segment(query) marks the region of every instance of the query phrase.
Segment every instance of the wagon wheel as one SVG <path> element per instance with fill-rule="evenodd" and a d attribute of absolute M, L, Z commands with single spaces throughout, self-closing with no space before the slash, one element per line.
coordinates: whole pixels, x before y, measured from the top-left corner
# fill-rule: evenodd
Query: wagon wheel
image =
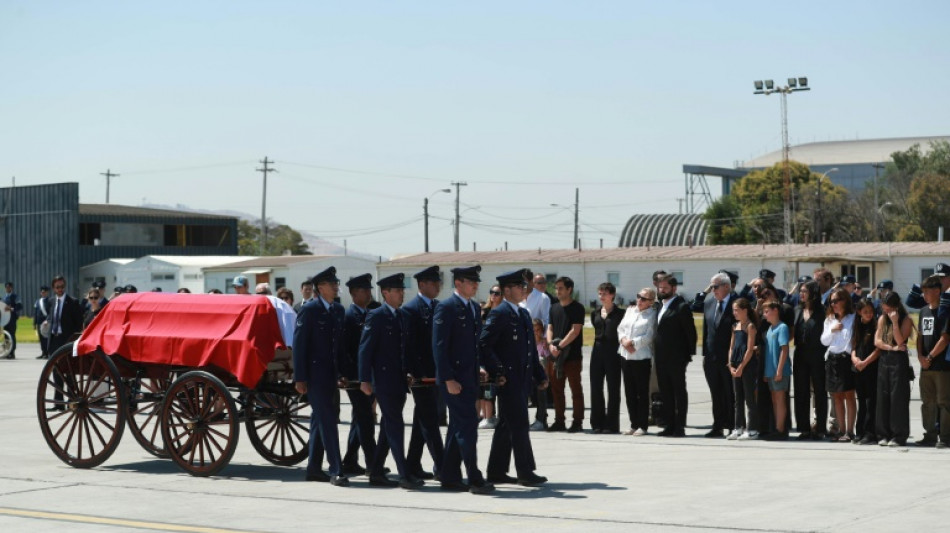
<path fill-rule="evenodd" d="M 12 351 L 13 343 L 12 337 L 9 332 L 4 329 L 2 331 L 2 335 L 0 335 L 0 357 L 6 357 Z"/>
<path fill-rule="evenodd" d="M 166 452 L 184 470 L 195 476 L 212 476 L 228 464 L 236 449 L 239 435 L 238 417 L 234 401 L 225 385 L 216 377 L 204 371 L 192 371 L 186 373 L 173 382 L 166 395 L 161 415 L 161 431 Z"/>
<path fill-rule="evenodd" d="M 165 449 L 161 433 L 161 416 L 163 403 L 168 390 L 177 375 L 174 371 L 155 375 L 147 375 L 139 376 L 129 382 L 130 387 L 127 419 L 129 428 L 133 436 L 146 451 L 154 456 L 164 458 L 168 457 L 168 453 Z"/>
<path fill-rule="evenodd" d="M 308 457 L 310 407 L 307 401 L 299 401 L 299 395 L 289 389 L 286 393 L 256 391 L 250 396 L 246 410 L 245 427 L 249 438 L 254 447 L 263 458 L 276 465 L 291 466 L 299 463 Z"/>
<path fill-rule="evenodd" d="M 88 468 L 100 465 L 112 455 L 119 443 L 124 427 L 127 401 L 118 370 L 110 358 L 99 352 L 77 357 L 72 357 L 72 342 L 63 346 L 50 356 L 40 376 L 37 393 L 37 413 L 43 435 L 53 452 L 64 462 L 74 467 Z"/>

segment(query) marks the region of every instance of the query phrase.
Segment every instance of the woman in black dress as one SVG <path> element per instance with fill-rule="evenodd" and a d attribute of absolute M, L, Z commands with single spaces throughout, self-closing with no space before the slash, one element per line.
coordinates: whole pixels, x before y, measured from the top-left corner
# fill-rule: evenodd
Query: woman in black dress
<path fill-rule="evenodd" d="M 797 427 L 800 433 L 798 438 L 802 440 L 808 439 L 821 440 L 826 432 L 828 410 L 824 356 L 826 347 L 820 342 L 826 313 L 822 302 L 818 282 L 808 281 L 799 288 L 799 305 L 795 312 L 793 335 L 795 342 L 795 348 L 793 359 L 794 408 Z M 814 432 L 811 425 L 811 402 L 814 396 L 816 422 Z"/>
<path fill-rule="evenodd" d="M 591 404 L 590 422 L 594 433 L 619 434 L 620 420 L 620 386 L 622 374 L 622 358 L 618 356 L 619 345 L 618 328 L 626 312 L 614 304 L 616 289 L 612 283 L 606 282 L 598 286 L 598 295 L 602 306 L 591 311 L 591 320 L 594 330 L 594 342 L 590 360 Z M 607 400 L 605 404 L 604 396 L 604 382 L 607 386 Z"/>

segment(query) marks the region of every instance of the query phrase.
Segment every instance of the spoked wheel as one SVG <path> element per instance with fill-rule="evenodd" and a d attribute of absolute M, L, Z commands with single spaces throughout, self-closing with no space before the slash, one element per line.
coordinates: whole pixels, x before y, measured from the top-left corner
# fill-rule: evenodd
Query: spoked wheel
<path fill-rule="evenodd" d="M 146 451 L 155 456 L 163 458 L 169 457 L 165 447 L 161 432 L 161 413 L 166 394 L 176 376 L 175 372 L 151 371 L 147 374 L 137 377 L 129 382 L 128 425 L 133 436 Z"/>
<path fill-rule="evenodd" d="M 212 476 L 228 464 L 236 449 L 239 435 L 239 423 L 234 401 L 225 385 L 216 377 L 204 371 L 192 371 L 186 373 L 173 382 L 167 392 L 162 410 L 161 429 L 166 452 L 181 468 L 195 476 Z"/>
<path fill-rule="evenodd" d="M 2 330 L 2 335 L 0 335 L 0 357 L 5 357 L 11 353 L 13 345 L 13 341 L 12 337 L 9 332 L 4 329 Z"/>
<path fill-rule="evenodd" d="M 254 447 L 263 458 L 276 465 L 289 466 L 297 464 L 308 457 L 310 405 L 289 387 L 287 391 L 275 392 L 256 391 L 250 395 L 246 409 L 245 425 L 249 439 Z"/>
<path fill-rule="evenodd" d="M 72 342 L 63 346 L 50 356 L 40 376 L 37 394 L 37 413 L 43 435 L 53 452 L 64 462 L 74 467 L 88 468 L 100 465 L 113 454 L 120 441 L 125 422 L 126 398 L 118 371 L 111 359 L 100 352 L 96 352 L 78 357 L 72 356 Z"/>

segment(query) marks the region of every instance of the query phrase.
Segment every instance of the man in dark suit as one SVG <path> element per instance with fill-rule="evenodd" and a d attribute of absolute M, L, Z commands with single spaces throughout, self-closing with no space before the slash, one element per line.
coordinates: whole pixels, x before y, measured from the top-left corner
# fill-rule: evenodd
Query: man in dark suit
<path fill-rule="evenodd" d="M 486 481 L 478 468 L 476 448 L 478 420 L 476 414 L 475 403 L 480 390 L 479 383 L 480 374 L 477 343 L 481 328 L 480 311 L 473 299 L 478 291 L 480 266 L 452 268 L 455 291 L 452 296 L 440 302 L 435 308 L 433 328 L 433 355 L 435 362 L 437 383 L 450 413 L 442 469 L 440 473 L 442 491 L 469 491 L 475 494 L 490 494 L 495 486 Z M 462 483 L 461 465 L 464 460 L 469 484 Z"/>
<path fill-rule="evenodd" d="M 696 351 L 697 334 L 692 313 L 686 301 L 676 293 L 678 281 L 673 275 L 663 275 L 656 281 L 658 300 L 662 302 L 658 314 L 657 332 L 654 341 L 654 354 L 657 376 L 663 407 L 663 418 L 668 424 L 658 435 L 672 437 L 685 437 L 685 427 L 688 408 L 688 395 L 686 385 L 686 369 Z"/>
<path fill-rule="evenodd" d="M 334 301 L 339 291 L 339 280 L 336 276 L 336 269 L 332 266 L 313 277 L 319 296 L 302 307 L 297 319 L 293 345 L 294 373 L 295 389 L 302 394 L 306 394 L 312 409 L 309 445 L 309 456 L 306 481 L 328 481 L 337 486 L 347 486 L 349 481 L 343 476 L 339 445 L 337 409 L 334 403 L 335 394 L 341 381 L 337 368 L 338 352 L 342 347 L 342 337 L 345 312 L 340 304 Z M 329 465 L 329 475 L 322 471 L 322 462 L 325 450 Z"/>
<path fill-rule="evenodd" d="M 52 281 L 54 296 L 47 300 L 46 307 L 49 311 L 48 321 L 49 325 L 49 342 L 48 346 L 49 354 L 53 355 L 60 348 L 73 340 L 73 337 L 81 333 L 83 325 L 83 317 L 82 308 L 79 301 L 66 293 L 66 279 L 62 276 L 56 276 Z M 63 397 L 60 391 L 65 387 L 60 373 L 54 373 L 54 383 L 57 389 L 54 395 L 55 402 L 63 402 Z M 64 406 L 60 403 L 51 409 L 62 410 Z"/>
<path fill-rule="evenodd" d="M 548 379 L 539 361 L 531 318 L 527 310 L 518 306 L 526 294 L 527 282 L 526 278 L 527 268 L 500 275 L 496 278 L 505 300 L 488 315 L 480 336 L 479 345 L 481 359 L 490 376 L 503 385 L 498 392 L 498 422 L 494 431 L 487 471 L 489 481 L 495 483 L 516 483 L 527 486 L 536 486 L 544 483 L 548 479 L 535 473 L 536 465 L 530 440 L 527 398 L 538 383 L 537 389 L 544 390 L 548 385 Z M 507 475 L 513 451 L 517 479 Z"/>
<path fill-rule="evenodd" d="M 294 305 L 294 311 L 299 314 L 301 307 L 313 299 L 313 294 L 314 288 L 312 278 L 308 278 L 301 283 L 301 300 Z"/>
<path fill-rule="evenodd" d="M 435 364 L 432 352 L 432 330 L 434 310 L 439 301 L 435 298 L 441 291 L 442 286 L 441 275 L 438 266 L 432 266 L 414 274 L 418 288 L 418 295 L 402 307 L 409 321 L 409 337 L 406 346 L 406 368 L 411 380 L 435 377 Z M 438 391 L 435 387 L 417 386 L 411 389 L 414 402 L 412 430 L 407 455 L 407 465 L 411 474 L 420 479 L 430 479 L 440 474 L 444 451 L 444 447 L 439 425 Z M 433 474 L 423 470 L 421 460 L 426 445 L 433 460 Z"/>
<path fill-rule="evenodd" d="M 40 287 L 40 298 L 34 303 L 33 318 L 34 328 L 38 337 L 41 349 L 41 354 L 36 359 L 46 359 L 49 355 L 49 335 L 44 336 L 41 332 L 41 325 L 47 321 L 49 313 L 48 303 L 49 291 L 49 287 L 45 285 Z"/>
<path fill-rule="evenodd" d="M 720 272 L 712 277 L 710 284 L 704 292 L 699 294 L 691 307 L 691 311 L 704 313 L 703 333 L 703 367 L 711 398 L 713 418 L 713 427 L 705 436 L 709 438 L 724 437 L 724 432 L 734 429 L 734 394 L 732 376 L 728 368 L 729 355 L 733 326 L 735 322 L 731 305 L 736 296 L 732 289 L 733 281 L 728 273 Z M 713 297 L 706 297 L 711 293 Z"/>
<path fill-rule="evenodd" d="M 346 311 L 344 320 L 343 349 L 339 351 L 338 371 L 347 383 L 359 381 L 358 350 L 368 311 L 367 307 L 372 298 L 372 275 L 368 273 L 350 278 L 346 283 L 352 300 L 350 307 Z M 362 475 L 366 470 L 358 464 L 359 451 L 362 447 L 367 466 L 372 463 L 376 451 L 375 424 L 373 405 L 374 396 L 367 396 L 357 389 L 348 388 L 346 392 L 350 400 L 352 411 L 347 449 L 341 461 L 344 475 Z M 385 444 L 385 435 L 380 435 L 381 441 Z"/>
<path fill-rule="evenodd" d="M 404 299 L 404 274 L 400 273 L 380 279 L 378 285 L 382 289 L 383 305 L 368 314 L 359 346 L 359 365 L 360 389 L 368 398 L 375 393 L 381 414 L 380 432 L 386 436 L 389 446 L 377 446 L 372 463 L 369 467 L 370 486 L 398 486 L 408 490 L 417 489 L 423 486 L 423 481 L 411 475 L 406 465 L 404 442 L 405 425 L 403 415 L 408 389 L 405 367 L 405 346 L 408 335 L 408 322 L 404 312 L 399 309 Z M 390 450 L 398 472 L 400 481 L 396 482 L 387 478 L 383 470 L 386 457 Z"/>

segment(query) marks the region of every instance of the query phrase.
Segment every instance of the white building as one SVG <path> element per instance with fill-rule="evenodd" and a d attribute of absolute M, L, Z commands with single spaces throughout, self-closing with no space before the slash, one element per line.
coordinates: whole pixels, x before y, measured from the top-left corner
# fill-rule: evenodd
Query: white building
<path fill-rule="evenodd" d="M 80 275 L 78 288 L 82 290 L 91 287 L 93 282 L 97 281 L 101 281 L 105 283 L 107 291 L 111 291 L 115 286 L 119 285 L 118 278 L 118 274 L 119 268 L 133 261 L 133 259 L 127 258 L 117 258 L 113 259 L 107 259 L 81 267 L 79 271 Z"/>
<path fill-rule="evenodd" d="M 164 292 L 175 292 L 180 288 L 186 288 L 195 293 L 205 292 L 204 268 L 233 262 L 242 259 L 247 259 L 247 256 L 165 256 L 151 255 L 141 257 L 122 266 L 117 269 L 117 283 L 123 285 L 132 284 L 140 291 L 149 291 L 159 288 Z"/>
<path fill-rule="evenodd" d="M 257 283 L 268 283 L 274 293 L 281 287 L 286 286 L 293 291 L 295 302 L 300 300 L 300 283 L 333 265 L 337 270 L 337 276 L 341 281 L 340 299 L 346 307 L 351 302 L 345 283 L 349 278 L 370 272 L 376 281 L 376 261 L 352 256 L 325 256 L 299 255 L 297 256 L 277 256 L 261 257 L 223 263 L 204 268 L 204 292 L 215 288 L 227 293 L 233 293 L 232 281 L 238 274 L 248 277 L 250 290 L 253 291 Z"/>
<path fill-rule="evenodd" d="M 741 245 L 613 248 L 588 250 L 549 250 L 429 253 L 400 257 L 377 265 L 379 277 L 404 272 L 407 276 L 407 300 L 416 294 L 415 283 L 411 283 L 411 274 L 432 265 L 440 265 L 446 282 L 440 298 L 445 298 L 452 293 L 450 268 L 480 263 L 482 281 L 476 298 L 484 302 L 496 275 L 523 267 L 545 274 L 550 282 L 561 276 L 573 278 L 578 300 L 587 305 L 597 298 L 597 286 L 607 280 L 617 286 L 619 295 L 627 302 L 643 287 L 652 286 L 652 272 L 664 270 L 675 275 L 681 282 L 680 292 L 689 298 L 706 287 L 711 276 L 723 268 L 738 273 L 740 286 L 757 276 L 760 269 L 767 268 L 777 273 L 776 284 L 787 290 L 800 275 L 811 275 L 815 267 L 824 266 L 836 276 L 852 273 L 863 287 L 872 287 L 884 279 L 892 279 L 897 293 L 906 294 L 911 286 L 931 274 L 937 262 L 950 262 L 950 242 L 917 242 L 913 243 L 841 243 L 781 245 Z"/>

